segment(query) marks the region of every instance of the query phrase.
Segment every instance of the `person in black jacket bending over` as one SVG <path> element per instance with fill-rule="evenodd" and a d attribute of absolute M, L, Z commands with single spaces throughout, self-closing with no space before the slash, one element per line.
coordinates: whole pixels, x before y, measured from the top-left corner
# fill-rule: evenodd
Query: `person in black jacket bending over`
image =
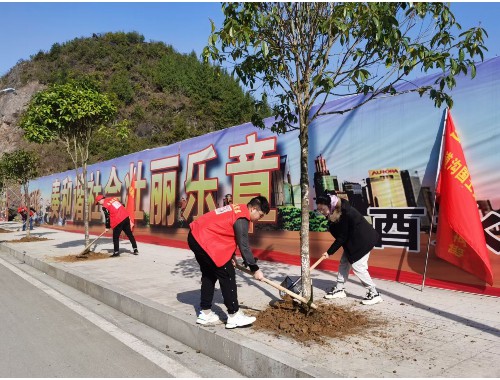
<path fill-rule="evenodd" d="M 365 305 L 372 305 L 383 301 L 368 271 L 368 261 L 370 252 L 379 240 L 379 236 L 377 232 L 359 212 L 346 201 L 341 199 L 335 195 L 329 194 L 321 195 L 316 198 L 317 210 L 328 219 L 328 225 L 329 231 L 335 239 L 334 243 L 330 247 L 322 256 L 327 258 L 334 253 L 341 247 L 344 251 L 339 264 L 337 280 L 336 286 L 326 293 L 324 298 L 328 299 L 341 298 L 346 298 L 345 287 L 345 283 L 347 280 L 351 266 L 354 273 L 367 289 L 367 296 L 360 302 Z"/>

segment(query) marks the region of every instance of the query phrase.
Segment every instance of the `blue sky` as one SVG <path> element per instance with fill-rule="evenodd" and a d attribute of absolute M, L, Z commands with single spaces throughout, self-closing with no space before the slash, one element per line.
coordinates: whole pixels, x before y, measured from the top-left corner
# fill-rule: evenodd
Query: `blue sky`
<path fill-rule="evenodd" d="M 79 3 L 73 2 L 53 2 L 49 3 L 39 2 L 0 2 L 0 76 L 4 75 L 21 59 L 28 59 L 40 50 L 48 51 L 55 42 L 62 43 L 78 37 L 87 37 L 95 33 L 136 31 L 144 35 L 146 40 L 162 41 L 173 46 L 178 52 L 187 53 L 194 51 L 199 55 L 206 43 L 210 30 L 210 17 L 219 27 L 222 21 L 221 3 L 215 2 L 151 2 L 147 3 L 137 2 L 112 2 L 108 3 L 88 2 Z M 500 26 L 497 18 L 500 13 L 500 3 L 473 3 L 457 2 L 452 4 L 452 9 L 464 29 L 474 26 L 480 23 L 488 31 L 489 37 L 486 44 L 489 50 L 485 58 L 497 57 L 500 52 Z"/>

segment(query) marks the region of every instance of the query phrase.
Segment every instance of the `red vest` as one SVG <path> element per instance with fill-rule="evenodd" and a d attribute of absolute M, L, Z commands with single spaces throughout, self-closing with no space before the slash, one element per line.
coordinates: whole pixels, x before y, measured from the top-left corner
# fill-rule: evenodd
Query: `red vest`
<path fill-rule="evenodd" d="M 218 267 L 220 267 L 227 263 L 231 258 L 236 249 L 236 239 L 233 225 L 237 219 L 242 218 L 250 219 L 250 212 L 245 204 L 232 204 L 214 210 L 207 213 L 198 218 L 189 225 L 193 236 L 201 247 L 204 249 Z"/>
<path fill-rule="evenodd" d="M 110 223 L 111 229 L 115 227 L 129 216 L 129 214 L 126 209 L 117 198 L 104 198 L 102 206 L 108 210 L 110 219 Z"/>

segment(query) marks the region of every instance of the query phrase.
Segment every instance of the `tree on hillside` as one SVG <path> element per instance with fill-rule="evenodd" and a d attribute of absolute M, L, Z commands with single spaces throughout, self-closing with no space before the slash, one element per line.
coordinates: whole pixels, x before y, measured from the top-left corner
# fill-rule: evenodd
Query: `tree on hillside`
<path fill-rule="evenodd" d="M 6 196 L 7 177 L 3 168 L 2 162 L 2 158 L 0 158 L 0 200 L 4 199 Z M 8 210 L 6 206 L 5 213 L 5 217 L 7 221 L 8 219 Z"/>
<path fill-rule="evenodd" d="M 79 185 L 76 194 L 78 200 L 83 194 L 83 217 L 85 229 L 85 245 L 89 244 L 89 202 L 87 168 L 89 156 L 89 145 L 95 133 L 101 128 L 111 122 L 117 111 L 115 106 L 107 96 L 99 91 L 94 83 L 82 80 L 53 85 L 35 95 L 22 117 L 20 125 L 25 131 L 24 136 L 27 140 L 38 143 L 44 143 L 56 140 L 63 142 L 74 164 Z M 126 130 L 120 132 L 126 134 Z M 81 174 L 78 172 L 81 167 Z"/>
<path fill-rule="evenodd" d="M 36 178 L 38 175 L 38 158 L 31 153 L 23 150 L 18 150 L 11 153 L 5 153 L 0 160 L 0 172 L 6 180 L 11 180 L 22 186 L 24 193 L 24 203 L 28 211 L 28 217 L 26 221 L 26 236 L 30 238 L 29 217 L 31 207 L 29 193 L 29 181 Z"/>
<path fill-rule="evenodd" d="M 276 118 L 270 129 L 281 134 L 291 130 L 299 130 L 301 168 L 301 218 L 300 244 L 303 295 L 307 298 L 311 295 L 311 283 L 309 271 L 309 197 L 308 158 L 308 126 L 318 117 L 328 114 L 342 114 L 360 107 L 381 95 L 396 95 L 411 92 L 428 95 L 438 107 L 444 102 L 451 107 L 453 101 L 447 91 L 455 87 L 455 76 L 461 73 L 475 75 L 474 57 L 483 58 L 485 29 L 477 27 L 462 32 L 448 5 L 441 3 L 314 3 L 223 3 L 222 8 L 225 17 L 222 27 L 217 30 L 213 22 L 208 46 L 204 47 L 203 58 L 220 64 L 231 61 L 234 72 L 245 85 L 253 90 L 260 86 L 264 90 L 262 100 L 266 100 L 269 91 L 277 100 L 273 108 Z M 408 81 L 409 75 L 418 70 L 425 73 L 437 69 L 440 74 L 433 86 L 416 87 Z M 353 107 L 323 112 L 325 101 L 360 94 L 358 103 Z M 264 129 L 263 120 L 256 114 L 252 119 L 253 124 Z M 404 87 L 397 85 L 407 83 Z"/>

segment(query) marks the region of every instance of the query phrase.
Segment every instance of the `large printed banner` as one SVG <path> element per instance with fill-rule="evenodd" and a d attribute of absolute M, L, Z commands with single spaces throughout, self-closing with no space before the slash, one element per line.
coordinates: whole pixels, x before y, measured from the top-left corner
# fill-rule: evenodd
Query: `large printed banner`
<path fill-rule="evenodd" d="M 438 258 L 434 254 L 437 212 L 432 221 L 435 183 L 443 127 L 444 109 L 436 109 L 430 99 L 413 94 L 381 98 L 347 114 L 320 117 L 310 128 L 310 149 L 309 168 L 311 211 L 315 205 L 314 198 L 317 193 L 332 189 L 360 211 L 381 235 L 381 243 L 372 253 L 370 260 L 371 273 L 374 277 L 418 284 L 422 283 L 426 254 L 430 251 L 425 285 L 500 296 L 500 172 L 497 167 L 500 160 L 500 79 L 496 73 L 500 72 L 500 58 L 478 65 L 476 79 L 460 77 L 452 94 L 454 101 L 453 116 L 468 165 L 489 251 L 494 280 L 493 287 Z M 190 222 L 207 211 L 232 203 L 245 203 L 253 196 L 264 195 L 271 201 L 272 211 L 253 228 L 252 243 L 257 255 L 262 259 L 299 265 L 300 191 L 300 150 L 297 130 L 278 136 L 248 123 L 160 148 L 147 150 L 90 166 L 88 175 L 91 207 L 91 225 L 102 224 L 103 216 L 92 200 L 99 194 L 119 197 L 125 205 L 132 175 L 136 172 L 135 220 L 138 235 L 163 236 L 184 245 Z M 45 222 L 73 227 L 83 225 L 83 193 L 73 170 L 41 178 L 31 182 L 30 189 L 33 205 L 44 214 Z M 326 221 L 311 213 L 311 258 L 319 257 L 331 245 L 333 237 L 325 231 Z M 324 111 L 347 108 L 359 99 L 354 97 L 326 103 Z M 336 271 L 340 256 L 338 252 L 333 258 L 322 263 L 320 268 Z M 420 84 L 433 84 L 433 75 L 414 81 Z"/>

